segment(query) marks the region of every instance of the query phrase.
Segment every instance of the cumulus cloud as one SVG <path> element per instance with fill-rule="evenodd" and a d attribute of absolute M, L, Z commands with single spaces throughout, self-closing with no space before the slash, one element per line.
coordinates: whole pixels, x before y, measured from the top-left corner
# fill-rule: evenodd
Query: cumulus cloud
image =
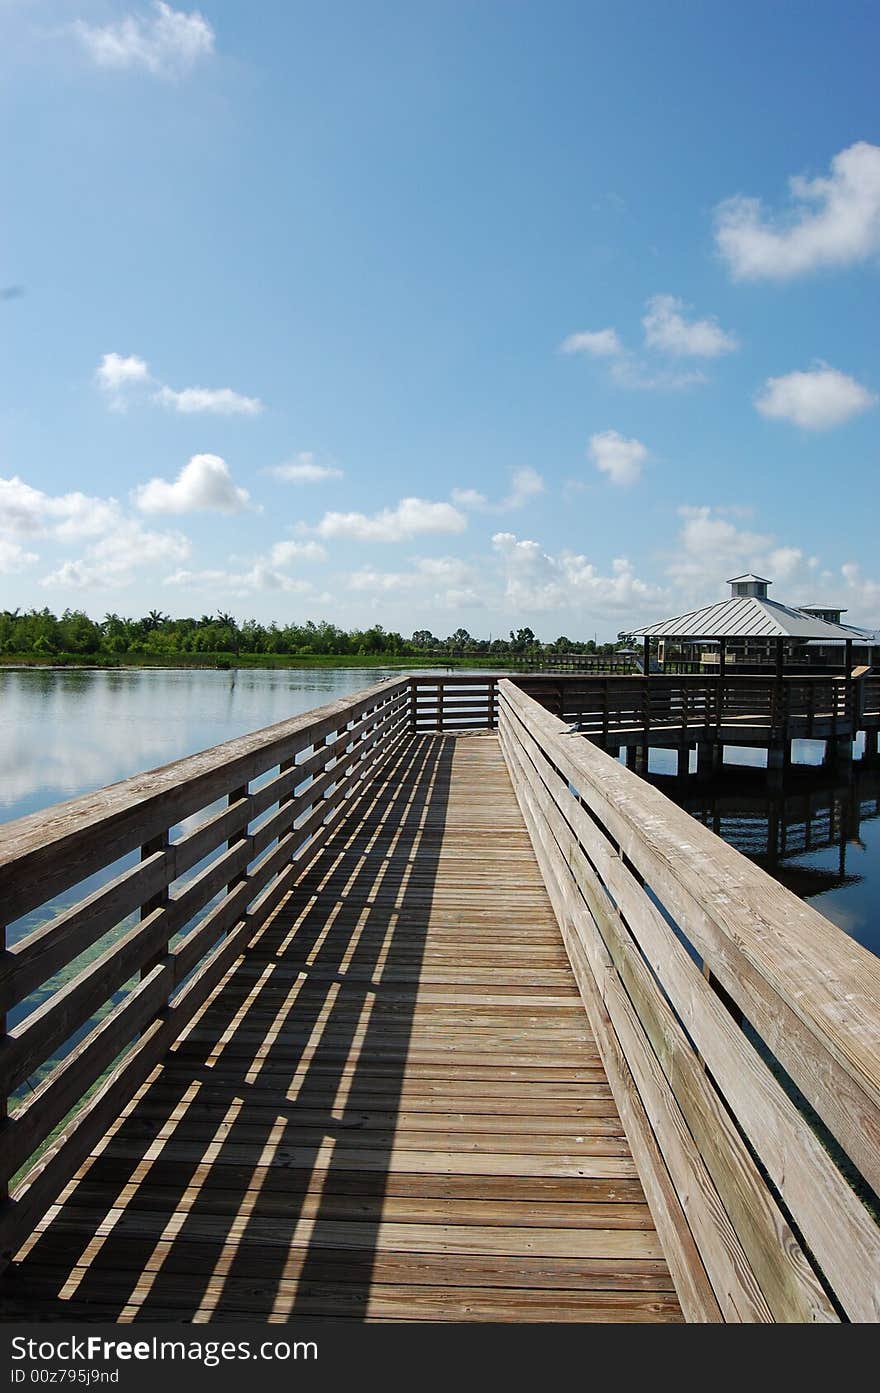
<path fill-rule="evenodd" d="M 319 544 L 313 541 L 307 541 L 283 540 L 273 545 L 270 552 L 270 561 L 273 566 L 284 566 L 298 560 L 319 561 L 326 559 L 326 550 Z"/>
<path fill-rule="evenodd" d="M 273 567 L 264 559 L 260 559 L 248 568 L 240 571 L 217 569 L 207 569 L 197 570 L 179 569 L 165 577 L 163 584 L 191 589 L 219 592 L 235 597 L 246 597 L 256 592 L 273 591 L 298 594 L 318 599 L 325 598 L 316 595 L 315 587 L 311 583 L 289 575 Z"/>
<path fill-rule="evenodd" d="M 0 574 L 12 574 L 17 573 L 38 560 L 38 554 L 26 551 L 19 543 L 0 537 Z"/>
<path fill-rule="evenodd" d="M 182 469 L 173 483 L 156 477 L 134 491 L 134 500 L 141 511 L 153 514 L 180 514 L 197 511 L 241 512 L 250 506 L 248 491 L 235 485 L 226 462 L 221 457 L 211 454 L 199 454 L 192 457 Z"/>
<path fill-rule="evenodd" d="M 859 615 L 864 616 L 866 624 L 880 628 L 880 581 L 865 577 L 858 562 L 848 561 L 841 566 L 840 570 L 849 604 Z"/>
<path fill-rule="evenodd" d="M 159 385 L 150 398 L 155 402 L 180 414 L 204 414 L 256 416 L 264 410 L 264 404 L 259 398 L 245 395 L 228 388 L 188 387 L 178 390 L 166 385 Z M 95 374 L 95 380 L 108 397 L 114 410 L 124 409 L 133 395 L 155 381 L 146 361 L 135 355 L 125 356 L 115 353 L 104 354 Z"/>
<path fill-rule="evenodd" d="M 358 540 L 382 542 L 401 542 L 421 534 L 459 533 L 466 529 L 467 523 L 465 516 L 450 503 L 428 501 L 413 496 L 401 500 L 396 507 L 384 509 L 372 516 L 357 512 L 328 512 L 316 527 L 318 534 L 326 538 L 347 537 Z"/>
<path fill-rule="evenodd" d="M 509 492 L 499 502 L 493 503 L 481 492 L 473 488 L 454 488 L 451 495 L 453 502 L 460 507 L 471 509 L 476 511 L 497 513 L 520 508 L 530 500 L 545 491 L 545 484 L 542 476 L 531 467 L 522 467 L 511 471 Z"/>
<path fill-rule="evenodd" d="M 766 575 L 769 564 L 767 556 L 775 544 L 774 535 L 738 527 L 724 511 L 707 506 L 683 506 L 678 509 L 682 522 L 674 553 L 667 567 L 667 574 L 689 593 L 710 593 L 716 596 L 723 592 L 723 584 L 730 575 L 751 570 Z"/>
<path fill-rule="evenodd" d="M 794 205 L 785 219 L 767 219 L 759 199 L 739 195 L 722 202 L 716 210 L 716 243 L 735 280 L 785 279 L 827 267 L 858 264 L 880 252 L 880 147 L 861 140 L 833 157 L 829 177 L 811 179 L 796 175 L 788 181 Z"/>
<path fill-rule="evenodd" d="M 560 351 L 566 354 L 582 353 L 596 357 L 614 357 L 624 353 L 624 347 L 614 327 L 600 330 L 575 332 L 566 337 L 560 345 Z"/>
<path fill-rule="evenodd" d="M 122 587 L 132 583 L 137 571 L 157 564 L 185 560 L 190 552 L 190 542 L 183 534 L 158 532 L 144 528 L 137 520 L 119 520 L 112 531 L 87 548 L 84 557 L 65 561 L 41 581 L 42 586 L 81 589 Z"/>
<path fill-rule="evenodd" d="M 642 320 L 646 348 L 651 352 L 674 357 L 696 357 L 713 358 L 735 350 L 739 345 L 734 335 L 722 329 L 714 318 L 687 319 L 685 303 L 675 296 L 664 294 L 651 297 L 646 303 L 646 312 Z M 570 354 L 578 353 L 606 360 L 608 376 L 614 385 L 630 390 L 679 390 L 703 383 L 707 380 L 704 373 L 696 369 L 674 370 L 642 358 L 626 347 L 614 328 L 580 332 L 568 336 L 561 345 L 561 351 Z"/>
<path fill-rule="evenodd" d="M 108 397 L 114 409 L 124 409 L 127 389 L 144 385 L 151 380 L 148 364 L 136 355 L 125 356 L 113 352 L 103 355 L 95 374 L 96 383 Z"/>
<path fill-rule="evenodd" d="M 172 77 L 185 75 L 203 58 L 210 56 L 214 51 L 215 33 L 211 25 L 199 11 L 177 11 L 162 0 L 155 0 L 151 13 L 132 13 L 115 22 L 102 26 L 91 25 L 82 20 L 74 22 L 73 32 L 91 59 L 100 67 L 119 70 L 139 68 L 157 76 Z"/>
<path fill-rule="evenodd" d="M 642 467 L 650 455 L 646 446 L 635 438 L 626 438 L 616 431 L 610 430 L 593 434 L 590 439 L 588 453 L 596 468 L 608 475 L 612 483 L 619 486 L 630 486 L 640 479 Z"/>
<path fill-rule="evenodd" d="M 769 596 L 781 602 L 793 605 L 835 600 L 834 573 L 822 569 L 818 556 L 808 554 L 800 547 L 769 532 L 739 525 L 739 520 L 748 510 L 701 505 L 679 507 L 681 526 L 665 568 L 666 575 L 679 592 L 679 606 L 695 607 L 728 597 L 727 581 L 731 576 L 752 571 L 776 583 Z"/>
<path fill-rule="evenodd" d="M 317 483 L 343 477 L 343 473 L 341 469 L 318 462 L 311 452 L 300 452 L 289 462 L 271 468 L 265 471 L 280 481 L 298 484 Z"/>
<path fill-rule="evenodd" d="M 461 507 L 470 508 L 479 511 L 488 510 L 491 506 L 487 497 L 481 492 L 473 488 L 453 488 L 451 495 L 454 503 Z"/>
<path fill-rule="evenodd" d="M 734 335 L 722 329 L 714 318 L 687 320 L 684 313 L 687 308 L 683 301 L 672 295 L 663 294 L 652 297 L 647 303 L 647 312 L 642 320 L 646 346 L 677 356 L 716 357 L 736 350 L 739 345 Z"/>
<path fill-rule="evenodd" d="M 665 590 L 638 578 L 628 558 L 617 558 L 612 562 L 610 574 L 604 574 L 583 555 L 565 551 L 558 555 L 547 553 L 537 541 L 518 538 L 514 533 L 500 532 L 493 536 L 492 544 L 502 569 L 506 602 L 517 612 L 523 614 L 569 609 L 594 615 L 622 615 L 628 612 L 654 611 L 668 599 Z"/>
<path fill-rule="evenodd" d="M 211 389 L 194 387 L 176 390 L 164 385 L 155 395 L 155 399 L 161 404 L 174 410 L 181 414 L 256 415 L 263 411 L 263 403 L 259 398 L 251 397 L 236 392 L 229 388 Z"/>
<path fill-rule="evenodd" d="M 50 495 L 29 485 L 18 476 L 0 479 L 0 530 L 18 535 L 51 535 L 61 539 L 69 539 L 98 535 L 116 525 L 120 515 L 119 505 L 114 498 L 105 499 L 89 496 L 77 491 L 61 495 Z"/>
<path fill-rule="evenodd" d="M 853 378 L 822 363 L 806 371 L 798 371 L 776 378 L 769 378 L 754 400 L 757 410 L 767 418 L 785 420 L 806 429 L 823 430 L 837 426 L 877 404 L 877 397 Z"/>
<path fill-rule="evenodd" d="M 416 559 L 412 569 L 408 571 L 385 572 L 373 567 L 364 567 L 350 574 L 347 583 L 349 590 L 390 599 L 400 596 L 417 597 L 419 606 L 448 609 L 465 607 L 480 608 L 485 604 L 485 589 L 475 568 L 469 563 L 459 558 L 447 557 Z"/>

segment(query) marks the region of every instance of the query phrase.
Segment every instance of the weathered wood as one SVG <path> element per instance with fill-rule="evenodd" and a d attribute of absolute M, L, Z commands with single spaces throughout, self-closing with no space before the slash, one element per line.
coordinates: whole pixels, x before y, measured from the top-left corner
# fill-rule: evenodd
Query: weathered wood
<path fill-rule="evenodd" d="M 644 784 L 584 742 L 566 736 L 563 724 L 502 684 L 502 737 L 506 754 L 519 779 L 518 794 L 534 804 L 531 819 L 534 838 L 549 837 L 553 850 L 544 875 L 556 884 L 564 937 L 569 916 L 573 925 L 569 953 L 585 948 L 629 1062 L 640 1056 L 639 1088 L 651 1092 L 662 1078 L 681 1109 L 724 1204 L 722 1226 L 730 1221 L 777 1319 L 835 1319 L 833 1310 L 714 1090 L 718 1088 L 773 1178 L 845 1309 L 854 1319 L 878 1319 L 878 1285 L 868 1274 L 880 1274 L 880 1232 L 755 1050 L 751 1047 L 644 890 L 642 876 L 657 890 L 646 870 L 642 842 L 658 836 L 659 817 L 645 816 Z M 694 824 L 661 798 L 669 823 L 681 822 L 680 841 L 690 850 Z M 667 1131 L 658 1137 L 667 1162 L 672 1163 L 675 1138 Z M 728 893 L 722 900 L 727 933 L 738 908 Z M 740 924 L 735 939 L 738 949 L 749 948 L 749 935 Z M 603 952 L 598 953 L 588 925 L 602 932 Z M 693 1047 L 705 1048 L 710 1074 L 702 1067 Z M 655 1107 L 649 1109 L 654 1127 L 663 1125 Z M 747 920 L 753 904 L 745 895 L 743 920 Z M 694 1229 L 705 1255 L 706 1234 Z M 665 865 L 670 876 L 674 858 L 670 850 Z"/>
<path fill-rule="evenodd" d="M 144 844 L 148 839 L 214 802 L 233 788 L 248 782 L 382 702 L 388 702 L 409 690 L 404 680 L 390 679 L 360 693 L 353 699 L 345 697 L 309 713 L 156 769 L 21 819 L 5 828 L 0 839 L 0 897 L 7 906 L 9 922 Z"/>
<path fill-rule="evenodd" d="M 575 928 L 587 908 L 603 936 L 610 971 L 612 964 L 633 1004 L 623 1001 L 621 1037 L 635 1040 L 626 1053 L 632 1060 L 634 1047 L 655 1076 L 659 1072 L 648 1054 L 648 1040 L 683 1117 L 700 1150 L 700 1156 L 734 1222 L 735 1231 L 776 1320 L 808 1321 L 834 1319 L 833 1310 L 713 1087 L 691 1045 L 642 957 L 628 943 L 623 921 L 601 889 L 594 870 L 559 817 L 553 834 L 586 905 L 573 904 Z M 827 1157 L 811 1171 L 812 1182 L 828 1186 Z M 831 1186 L 843 1213 L 847 1213 L 849 1196 Z M 573 818 L 581 811 L 566 792 L 567 812 Z M 721 1237 L 729 1244 L 728 1222 L 721 1220 Z M 664 1156 L 671 1167 L 674 1148 L 664 1144 Z M 590 955 L 589 937 L 581 930 L 578 936 Z M 804 1148 L 808 1138 L 795 1132 L 795 1143 Z M 761 1061 L 752 1061 L 752 1067 L 767 1073 Z M 610 990 L 619 994 L 613 974 Z M 872 1253 L 862 1250 L 869 1262 Z M 634 1031 L 644 1032 L 636 1041 Z M 738 1319 L 745 1314 L 740 1305 Z"/>
<path fill-rule="evenodd" d="M 549 740 L 568 765 L 567 777 L 574 778 L 615 841 L 671 913 L 718 978 L 873 1185 L 880 1190 L 880 964 L 872 954 L 653 789 L 586 743 L 565 738 L 560 723 L 545 712 L 525 711 L 531 732 Z M 847 1002 L 846 1020 L 841 1022 L 840 1001 Z"/>
<path fill-rule="evenodd" d="M 288 858 L 224 939 L 217 940 L 218 917 L 250 889 L 237 885 L 190 931 L 215 945 L 170 1004 L 164 1041 L 134 1045 L 138 1070 L 155 1061 L 115 1118 L 124 1085 L 72 1132 L 73 1147 L 59 1140 L 16 1194 L 33 1231 L 22 1247 L 15 1282 L 39 1315 L 42 1293 L 60 1297 L 56 1311 L 80 1314 L 83 1296 L 118 1320 L 172 1308 L 180 1320 L 222 1312 L 221 1285 L 257 1317 L 304 1308 L 332 1315 L 359 1299 L 384 1312 L 380 1291 L 392 1281 L 418 1311 L 429 1286 L 437 1318 L 458 1317 L 467 1305 L 485 1317 L 493 1303 L 473 1300 L 469 1284 L 498 1294 L 491 1313 L 513 1319 L 680 1319 L 679 1306 L 614 1104 L 582 1011 L 496 738 L 409 737 L 407 709 L 364 760 L 341 761 L 333 783 L 304 790 L 303 816 L 287 835 L 301 845 L 294 859 L 280 843 L 262 854 Z M 456 966 L 432 969 L 434 923 Z M 467 967 L 470 949 L 483 943 L 489 966 Z M 178 972 L 186 937 L 165 962 Z"/>

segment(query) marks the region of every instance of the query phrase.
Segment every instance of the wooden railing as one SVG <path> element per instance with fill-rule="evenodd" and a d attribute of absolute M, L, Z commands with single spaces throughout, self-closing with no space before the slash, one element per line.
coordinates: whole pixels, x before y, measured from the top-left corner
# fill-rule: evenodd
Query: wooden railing
<path fill-rule="evenodd" d="M 686 1316 L 695 1320 L 784 1321 L 877 1320 L 880 1316 L 880 1228 L 842 1171 L 844 1152 L 868 1186 L 880 1191 L 880 961 L 615 760 L 576 734 L 509 681 L 500 682 L 499 735 L 580 990 L 641 1175 Z M 786 1073 L 833 1138 L 829 1149 L 781 1081 Z"/>
<path fill-rule="evenodd" d="M 498 674 L 489 673 L 476 675 L 417 675 L 410 678 L 411 701 L 411 726 L 416 732 L 431 733 L 479 728 L 494 729 L 497 723 L 497 694 Z"/>
<path fill-rule="evenodd" d="M 781 733 L 809 738 L 814 733 L 822 739 L 853 727 L 858 715 L 871 717 L 879 701 L 870 679 L 855 684 L 834 676 L 786 676 L 781 679 L 758 676 L 669 676 L 653 674 L 649 677 L 560 677 L 523 675 L 512 680 L 559 718 L 578 722 L 581 732 L 597 740 L 618 733 L 663 735 L 665 731 L 681 732 L 696 740 L 703 734 L 716 737 L 722 730 L 732 735 L 738 730 Z M 857 705 L 862 696 L 868 705 Z"/>
<path fill-rule="evenodd" d="M 853 1167 L 863 1186 L 880 1192 L 880 962 L 865 950 L 507 679 L 432 675 L 385 682 L 306 714 L 16 822 L 0 837 L 0 887 L 7 923 L 18 936 L 0 960 L 0 1009 L 11 1021 L 0 1048 L 0 1074 L 13 1108 L 0 1126 L 0 1179 L 15 1186 L 0 1210 L 0 1254 L 14 1252 L 199 1010 L 373 776 L 407 734 L 497 728 L 574 971 L 686 1315 L 700 1320 L 875 1320 L 880 1318 L 880 1232 L 871 1211 L 843 1173 Z M 628 709 L 615 694 L 599 715 Z M 822 1122 L 795 1105 L 795 1086 Z M 637 679 L 623 679 L 643 702 Z"/>
<path fill-rule="evenodd" d="M 0 847 L 0 897 L 8 926 L 65 897 L 65 906 L 9 946 L 0 964 L 0 1012 L 20 1014 L 0 1045 L 3 1096 L 19 1103 L 0 1124 L 0 1180 L 6 1184 L 31 1163 L 0 1212 L 0 1254 L 14 1251 L 202 1004 L 328 836 L 343 808 L 410 727 L 410 688 L 406 679 L 387 681 L 309 713 L 15 822 L 4 833 Z M 16 1091 L 39 1071 L 43 1075 L 34 1091 L 16 1099 Z M 21 1014 L 50 979 L 57 979 L 41 1004 Z M 52 1137 L 75 1110 L 75 1119 Z"/>

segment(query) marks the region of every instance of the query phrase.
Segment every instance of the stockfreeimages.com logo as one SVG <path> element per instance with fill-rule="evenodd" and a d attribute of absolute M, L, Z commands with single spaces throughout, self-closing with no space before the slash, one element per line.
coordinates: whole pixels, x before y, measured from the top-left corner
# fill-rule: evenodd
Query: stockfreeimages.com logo
<path fill-rule="evenodd" d="M 50 1340 L 14 1336 L 11 1341 L 13 1363 L 27 1361 L 37 1366 L 50 1363 L 66 1365 L 123 1362 L 153 1362 L 172 1361 L 201 1363 L 206 1367 L 215 1367 L 222 1363 L 244 1360 L 286 1361 L 291 1360 L 318 1360 L 318 1347 L 315 1341 L 265 1341 L 255 1345 L 248 1341 L 203 1341 L 164 1340 L 155 1336 L 135 1341 L 114 1339 L 93 1335 Z M 13 1368 L 11 1382 L 24 1382 L 29 1378 L 26 1368 Z M 37 1369 L 31 1369 L 31 1381 L 43 1381 Z M 98 1370 L 91 1372 L 91 1382 Z"/>

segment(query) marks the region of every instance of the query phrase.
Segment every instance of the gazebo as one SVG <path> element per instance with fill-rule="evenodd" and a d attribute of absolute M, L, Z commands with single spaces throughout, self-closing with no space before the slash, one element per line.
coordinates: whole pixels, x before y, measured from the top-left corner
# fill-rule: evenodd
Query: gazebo
<path fill-rule="evenodd" d="M 749 573 L 729 579 L 732 595 L 726 600 L 633 630 L 632 637 L 644 639 L 644 671 L 649 672 L 651 640 L 677 640 L 682 643 L 718 646 L 718 673 L 724 675 L 727 647 L 747 645 L 750 639 L 769 654 L 774 654 L 777 675 L 784 673 L 786 645 L 831 644 L 843 647 L 845 671 L 851 671 L 853 643 L 870 644 L 874 637 L 871 631 L 827 620 L 815 612 L 818 606 L 801 609 L 770 600 L 766 593 L 771 580 Z"/>

